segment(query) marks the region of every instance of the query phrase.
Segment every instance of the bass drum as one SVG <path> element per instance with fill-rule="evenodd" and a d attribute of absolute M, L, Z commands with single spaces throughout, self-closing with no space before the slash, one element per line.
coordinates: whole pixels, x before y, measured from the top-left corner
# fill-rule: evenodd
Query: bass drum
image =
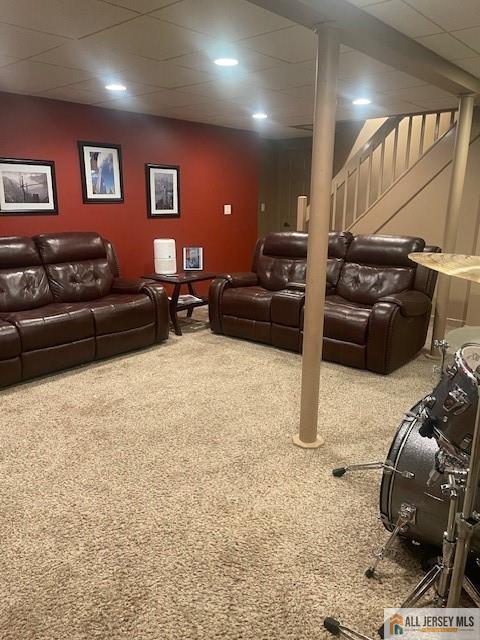
<path fill-rule="evenodd" d="M 384 525 L 390 532 L 394 528 L 401 506 L 406 503 L 417 508 L 415 522 L 408 525 L 403 536 L 421 543 L 441 547 L 444 533 L 447 525 L 449 504 L 449 499 L 442 494 L 440 485 L 447 480 L 442 475 L 431 486 L 427 486 L 430 471 L 435 468 L 435 454 L 438 449 L 436 440 L 420 436 L 419 431 L 422 422 L 414 415 L 419 411 L 421 401 L 411 409 L 399 427 L 388 454 L 388 460 L 396 470 L 414 473 L 414 478 L 406 478 L 396 473 L 383 472 L 380 493 L 380 513 Z M 476 555 L 480 555 L 480 533 L 476 533 L 472 541 L 472 549 Z M 480 512 L 480 495 L 477 494 L 475 509 Z"/>

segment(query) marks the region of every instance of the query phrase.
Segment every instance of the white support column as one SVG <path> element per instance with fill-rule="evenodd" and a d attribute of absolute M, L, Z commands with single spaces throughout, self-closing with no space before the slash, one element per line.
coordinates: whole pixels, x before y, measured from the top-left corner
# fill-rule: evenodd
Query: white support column
<path fill-rule="evenodd" d="M 297 201 L 297 231 L 303 232 L 307 230 L 307 196 L 298 196 Z"/>
<path fill-rule="evenodd" d="M 323 323 L 326 281 L 326 268 L 328 253 L 328 235 L 330 223 L 330 205 L 335 128 L 337 77 L 339 50 L 339 36 L 337 28 L 322 25 L 317 28 L 317 62 L 312 159 L 307 269 L 302 368 L 301 408 L 299 433 L 293 437 L 294 444 L 306 448 L 315 448 L 323 445 L 323 440 L 317 435 L 320 374 L 323 340 Z"/>
<path fill-rule="evenodd" d="M 461 206 L 469 151 L 474 104 L 474 95 L 462 95 L 459 99 L 457 126 L 450 184 L 442 249 L 443 253 L 455 253 L 458 227 L 460 223 Z M 445 336 L 451 280 L 449 276 L 439 274 L 438 280 L 431 348 L 430 355 L 435 356 L 437 351 L 433 345 L 436 340 L 442 340 Z"/>

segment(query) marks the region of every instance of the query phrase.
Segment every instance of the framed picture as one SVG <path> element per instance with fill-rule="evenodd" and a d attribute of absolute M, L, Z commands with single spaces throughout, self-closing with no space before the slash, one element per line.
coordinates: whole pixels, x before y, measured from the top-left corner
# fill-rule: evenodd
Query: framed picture
<path fill-rule="evenodd" d="M 183 267 L 184 271 L 197 270 L 203 270 L 203 247 L 183 247 Z"/>
<path fill-rule="evenodd" d="M 80 159 L 83 199 L 83 203 L 106 203 L 123 202 L 123 189 L 121 155 L 121 149 L 120 145 L 78 141 Z"/>
<path fill-rule="evenodd" d="M 147 202 L 147 216 L 151 218 L 164 217 L 162 218 L 180 217 L 179 188 L 179 166 L 172 165 L 146 164 Z"/>
<path fill-rule="evenodd" d="M 0 216 L 25 215 L 57 215 L 58 211 L 56 191 L 54 162 L 37 160 L 0 158 Z"/>

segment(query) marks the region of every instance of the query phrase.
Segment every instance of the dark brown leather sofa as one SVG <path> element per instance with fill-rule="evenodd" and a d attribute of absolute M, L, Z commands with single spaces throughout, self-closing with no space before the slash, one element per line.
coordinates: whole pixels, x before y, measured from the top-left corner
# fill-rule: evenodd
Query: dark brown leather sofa
<path fill-rule="evenodd" d="M 436 273 L 409 261 L 408 253 L 421 251 L 439 251 L 439 247 L 427 247 L 421 238 L 402 236 L 368 235 L 353 236 L 347 232 L 331 232 L 329 238 L 323 352 L 323 359 L 384 374 L 393 371 L 413 358 L 424 345 L 431 312 L 431 302 L 436 281 Z M 257 242 L 251 272 L 226 274 L 212 282 L 209 294 L 210 324 L 215 333 L 244 338 L 299 352 L 302 348 L 307 242 L 307 234 L 295 232 L 271 233 Z"/>
<path fill-rule="evenodd" d="M 163 287 L 155 283 L 120 278 L 118 264 L 113 246 L 96 233 L 59 233 L 41 235 L 34 237 L 0 237 L 0 386 L 5 386 L 37 376 L 160 342 L 168 338 L 168 299 Z"/>

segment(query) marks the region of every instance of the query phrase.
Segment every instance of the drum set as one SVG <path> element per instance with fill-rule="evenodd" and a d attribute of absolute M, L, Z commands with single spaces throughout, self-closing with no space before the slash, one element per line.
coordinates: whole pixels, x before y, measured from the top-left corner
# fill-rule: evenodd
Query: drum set
<path fill-rule="evenodd" d="M 340 477 L 349 472 L 376 469 L 382 469 L 380 493 L 380 514 L 382 522 L 391 535 L 384 547 L 374 553 L 374 560 L 365 572 L 366 578 L 374 578 L 380 563 L 391 551 L 398 537 L 441 549 L 441 554 L 400 606 L 404 608 L 413 607 L 432 591 L 431 606 L 457 608 L 463 589 L 476 606 L 480 608 L 480 592 L 477 585 L 466 573 L 467 563 L 480 566 L 480 497 L 477 493 L 480 477 L 480 344 L 470 343 L 463 345 L 455 354 L 452 365 L 445 366 L 447 343 L 442 340 L 435 345 L 443 353 L 439 381 L 433 391 L 408 410 L 394 437 L 385 462 L 373 462 L 342 467 L 333 470 L 333 476 Z M 480 282 L 480 258 L 476 256 L 462 256 L 443 254 L 411 254 L 410 259 L 441 272 Z M 333 618 L 325 618 L 324 625 L 332 634 L 351 639 L 369 640 L 366 636 L 341 624 Z M 383 638 L 383 623 L 378 632 Z"/>

